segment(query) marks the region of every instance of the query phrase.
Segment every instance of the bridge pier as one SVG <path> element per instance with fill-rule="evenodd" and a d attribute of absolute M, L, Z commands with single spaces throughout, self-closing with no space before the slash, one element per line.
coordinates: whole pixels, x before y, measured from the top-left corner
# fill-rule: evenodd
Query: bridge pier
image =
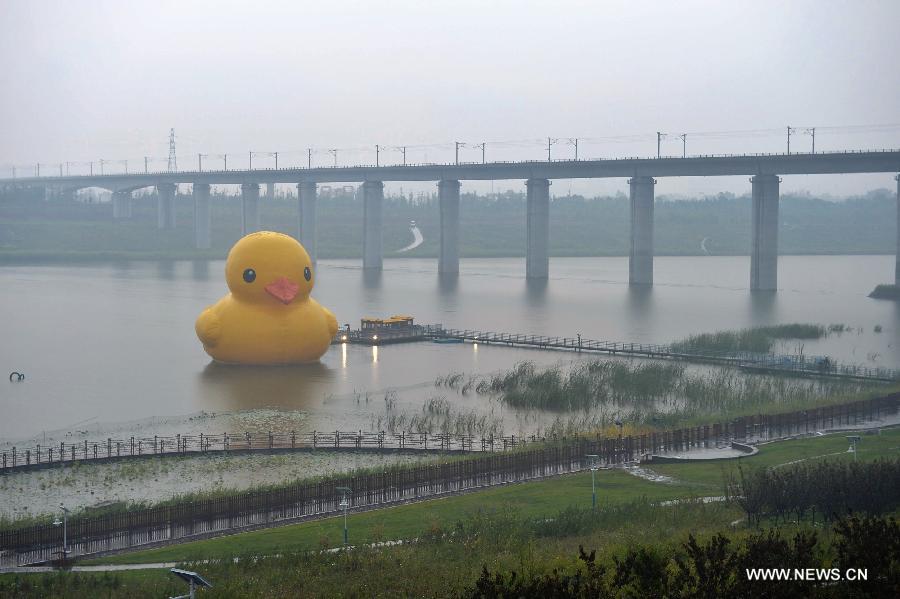
<path fill-rule="evenodd" d="M 259 202 L 260 188 L 258 183 L 245 183 L 241 185 L 242 195 L 242 235 L 246 235 L 253 232 L 260 230 L 259 207 Z"/>
<path fill-rule="evenodd" d="M 363 236 L 363 268 L 381 270 L 383 266 L 383 243 L 382 228 L 383 181 L 365 181 L 360 188 L 363 195 L 364 213 Z"/>
<path fill-rule="evenodd" d="M 630 242 L 629 269 L 629 284 L 634 285 L 652 285 L 653 281 L 654 238 L 654 188 L 656 181 L 651 177 L 634 177 L 629 180 L 630 192 L 631 237 Z"/>
<path fill-rule="evenodd" d="M 174 200 L 177 186 L 171 183 L 159 183 L 157 187 L 158 198 L 157 203 L 158 229 L 171 229 L 175 227 L 175 223 Z"/>
<path fill-rule="evenodd" d="M 317 186 L 316 182 L 305 182 L 297 184 L 298 194 L 298 213 L 299 219 L 298 226 L 299 240 L 307 251 L 314 266 L 317 261 L 317 222 L 316 218 Z"/>
<path fill-rule="evenodd" d="M 526 279 L 546 279 L 549 275 L 549 187 L 550 183 L 548 179 L 527 179 L 526 184 Z"/>
<path fill-rule="evenodd" d="M 266 186 L 266 196 L 265 196 L 267 200 L 273 200 L 275 197 L 275 183 L 267 183 Z"/>
<path fill-rule="evenodd" d="M 440 219 L 440 248 L 438 268 L 439 274 L 459 274 L 459 231 L 460 221 L 459 214 L 460 192 L 460 182 L 456 180 L 441 180 L 438 184 L 438 188 Z"/>
<path fill-rule="evenodd" d="M 751 272 L 750 289 L 772 291 L 777 290 L 778 233 L 779 217 L 779 186 L 780 180 L 777 175 L 756 175 L 751 178 L 752 190 Z"/>
<path fill-rule="evenodd" d="M 204 184 L 194 183 L 192 192 L 193 198 L 194 216 L 193 220 L 194 234 L 195 249 L 209 249 L 211 246 L 211 226 L 210 203 L 210 184 Z"/>
<path fill-rule="evenodd" d="M 896 175 L 895 179 L 897 183 L 897 249 L 895 263 L 895 285 L 900 286 L 900 175 Z"/>
<path fill-rule="evenodd" d="M 132 199 L 131 192 L 125 191 L 118 191 L 112 193 L 113 217 L 115 220 L 131 218 L 132 214 Z"/>

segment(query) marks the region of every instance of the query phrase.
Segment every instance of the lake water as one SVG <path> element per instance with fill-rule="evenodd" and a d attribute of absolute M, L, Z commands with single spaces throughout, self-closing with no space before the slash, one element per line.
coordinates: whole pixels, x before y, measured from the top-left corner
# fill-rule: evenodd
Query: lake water
<path fill-rule="evenodd" d="M 385 394 L 394 390 L 401 405 L 416 409 L 435 392 L 434 379 L 449 372 L 491 373 L 528 359 L 547 364 L 579 359 L 571 354 L 490 346 L 415 344 L 379 347 L 333 346 L 318 365 L 274 368 L 225 367 L 211 364 L 194 333 L 193 323 L 202 309 L 226 293 L 222 262 L 132 262 L 101 264 L 0 265 L 0 313 L 4 321 L 0 341 L 0 362 L 4 374 L 14 370 L 27 374 L 24 383 L 0 383 L 0 441 L 21 443 L 30 439 L 52 442 L 77 435 L 100 436 L 152 431 L 234 431 L 246 428 L 345 430 L 373 428 L 384 413 Z M 463 259 L 459 279 L 442 282 L 436 272 L 436 260 L 388 260 L 380 277 L 362 272 L 357 261 L 320 261 L 313 296 L 336 313 L 339 321 L 357 327 L 360 317 L 410 313 L 420 322 L 462 328 L 640 342 L 667 342 L 694 333 L 789 322 L 844 323 L 854 330 L 802 345 L 786 341 L 778 351 L 834 356 L 839 361 L 887 367 L 899 367 L 900 304 L 866 298 L 876 284 L 892 280 L 894 256 L 781 256 L 778 293 L 751 294 L 748 289 L 749 257 L 657 257 L 654 288 L 642 291 L 627 286 L 628 258 L 558 258 L 551 260 L 551 278 L 544 286 L 526 283 L 523 259 Z M 502 407 L 477 398 L 453 396 L 459 408 L 502 412 Z"/>

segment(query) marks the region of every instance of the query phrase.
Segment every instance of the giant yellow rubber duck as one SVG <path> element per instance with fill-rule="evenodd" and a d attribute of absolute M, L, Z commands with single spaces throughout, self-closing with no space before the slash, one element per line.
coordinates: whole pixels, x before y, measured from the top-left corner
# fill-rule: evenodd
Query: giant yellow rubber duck
<path fill-rule="evenodd" d="M 226 280 L 230 293 L 202 312 L 196 322 L 195 330 L 206 352 L 216 361 L 245 364 L 285 364 L 315 362 L 326 352 L 339 326 L 334 314 L 308 296 L 315 285 L 310 257 L 301 244 L 290 236 L 274 232 L 263 231 L 249 234 L 238 241 L 229 252 L 225 268 Z"/>

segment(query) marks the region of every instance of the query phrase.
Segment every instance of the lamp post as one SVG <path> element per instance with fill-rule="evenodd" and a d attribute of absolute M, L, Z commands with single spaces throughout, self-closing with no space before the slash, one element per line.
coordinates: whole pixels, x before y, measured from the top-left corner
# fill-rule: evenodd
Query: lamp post
<path fill-rule="evenodd" d="M 598 468 L 599 455 L 593 454 L 587 454 L 586 457 L 590 459 L 590 465 L 592 484 L 592 508 L 595 509 L 596 507 L 596 493 L 595 478 L 595 474 Z"/>
<path fill-rule="evenodd" d="M 859 435 L 846 436 L 846 437 L 850 443 L 850 446 L 848 450 L 852 452 L 854 456 L 854 461 L 857 461 L 857 447 L 860 440 L 861 439 Z"/>
<path fill-rule="evenodd" d="M 344 541 L 343 539 L 344 546 L 348 546 L 348 536 L 347 513 L 350 504 L 349 499 L 349 494 L 351 490 L 349 487 L 336 487 L 336 490 L 342 493 L 342 500 L 339 505 L 344 511 Z"/>
<path fill-rule="evenodd" d="M 183 580 L 189 584 L 189 594 L 170 598 L 171 599 L 194 599 L 196 596 L 196 590 L 199 588 L 212 588 L 213 585 L 196 572 L 189 571 L 171 567 L 170 572 Z"/>
<path fill-rule="evenodd" d="M 62 549 L 63 559 L 67 557 L 69 551 L 67 544 L 67 515 L 69 510 L 60 503 L 59 507 L 63 514 L 63 519 L 61 522 L 58 517 L 57 517 L 52 524 L 55 526 L 63 525 L 63 551 Z"/>
<path fill-rule="evenodd" d="M 618 415 L 613 422 L 618 429 L 618 441 L 616 445 L 616 459 L 624 465 L 625 462 L 624 457 L 624 449 L 622 446 L 623 429 L 624 425 L 622 421 Z"/>

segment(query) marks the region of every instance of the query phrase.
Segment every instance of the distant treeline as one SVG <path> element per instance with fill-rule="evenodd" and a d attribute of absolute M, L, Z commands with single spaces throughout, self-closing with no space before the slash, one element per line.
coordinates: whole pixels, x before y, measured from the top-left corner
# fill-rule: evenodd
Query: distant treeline
<path fill-rule="evenodd" d="M 221 257 L 240 235 L 240 196 L 219 194 L 213 196 L 212 225 L 213 249 L 207 253 L 194 252 L 192 240 L 192 201 L 190 195 L 177 196 L 177 228 L 172 231 L 156 230 L 156 195 L 134 195 L 132 220 L 113 224 L 111 204 L 59 199 L 44 200 L 25 196 L 0 196 L 0 255 L 110 254 L 192 257 Z M 896 200 L 893 192 L 885 189 L 837 202 L 804 195 L 783 195 L 780 207 L 779 251 L 783 254 L 837 254 L 894 253 L 896 248 Z M 677 201 L 658 197 L 655 210 L 655 250 L 657 255 L 745 255 L 750 252 L 751 204 L 749 196 L 721 195 Z M 626 256 L 629 248 L 629 201 L 624 194 L 611 197 L 586 198 L 578 195 L 552 199 L 550 230 L 552 256 Z M 463 257 L 523 256 L 525 248 L 525 202 L 523 194 L 509 192 L 489 195 L 464 194 L 461 199 L 461 253 Z M 436 197 L 385 197 L 384 208 L 384 245 L 387 258 L 412 241 L 408 223 L 415 220 L 426 241 L 404 257 L 434 257 L 439 251 L 439 215 Z M 339 190 L 321 196 L 318 207 L 319 258 L 352 258 L 361 256 L 363 210 L 359 196 Z M 281 196 L 260 201 L 262 227 L 296 235 L 298 222 L 296 198 Z"/>

